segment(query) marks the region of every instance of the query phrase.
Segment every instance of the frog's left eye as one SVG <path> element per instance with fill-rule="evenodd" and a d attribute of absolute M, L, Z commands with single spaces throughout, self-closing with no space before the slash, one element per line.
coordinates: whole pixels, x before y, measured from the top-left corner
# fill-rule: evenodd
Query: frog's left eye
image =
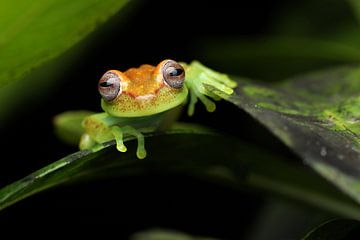
<path fill-rule="evenodd" d="M 162 71 L 163 77 L 165 81 L 169 86 L 173 88 L 178 89 L 182 88 L 185 78 L 185 72 L 183 68 L 180 64 L 175 61 L 171 60 L 169 60 L 165 62 L 162 68 Z"/>
<path fill-rule="evenodd" d="M 107 101 L 111 101 L 117 97 L 121 92 L 121 88 L 120 77 L 115 73 L 111 71 L 107 71 L 102 77 L 99 81 L 98 86 L 99 93 L 100 93 L 103 98 Z"/>

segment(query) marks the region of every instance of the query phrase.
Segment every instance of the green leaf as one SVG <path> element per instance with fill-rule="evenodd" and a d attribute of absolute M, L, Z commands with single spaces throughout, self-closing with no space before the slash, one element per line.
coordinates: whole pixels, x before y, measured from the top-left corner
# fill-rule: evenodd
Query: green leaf
<path fill-rule="evenodd" d="M 354 14 L 357 18 L 358 19 L 358 23 L 360 23 L 360 2 L 356 0 L 347 0 L 347 1 L 352 9 L 354 13 Z"/>
<path fill-rule="evenodd" d="M 301 157 L 312 167 L 336 185 L 342 190 L 360 202 L 360 87 L 360 67 L 350 66 L 326 71 L 322 71 L 294 78 L 277 85 L 269 86 L 246 80 L 239 80 L 239 86 L 236 90 L 236 94 L 227 99 L 246 111 L 263 124 Z"/>
<path fill-rule="evenodd" d="M 137 159 L 135 155 L 136 141 L 127 141 L 128 151 L 122 154 L 116 150 L 113 142 L 109 142 L 107 147 L 100 152 L 81 151 L 70 155 L 46 167 L 35 172 L 24 178 L 5 187 L 0 190 L 0 209 L 3 209 L 27 197 L 44 190 L 61 184 L 84 180 L 122 176 L 132 176 L 152 172 L 180 173 L 206 179 L 206 180 L 218 182 L 241 189 L 250 187 L 273 193 L 330 211 L 338 215 L 360 219 L 360 209 L 357 204 L 344 195 L 340 194 L 337 190 L 323 179 L 302 166 L 293 166 L 278 156 L 242 142 L 228 136 L 220 135 L 203 127 L 186 124 L 180 124 L 165 134 L 147 135 L 146 142 L 148 157 L 142 160 Z"/>
<path fill-rule="evenodd" d="M 85 118 L 86 117 L 95 113 L 90 111 L 83 110 L 81 111 L 68 111 L 63 113 L 56 116 L 55 116 L 54 120 L 55 132 L 58 138 L 62 140 L 65 143 L 75 146 L 79 144 L 81 136 L 82 135 L 84 131 L 82 127 L 82 123 Z"/>
<path fill-rule="evenodd" d="M 32 1 L 20 0 L 18 1 L 2 1 L 0 4 L 0 28 L 1 32 L 0 39 L 0 87 L 1 87 L 22 77 L 31 70 L 56 57 L 88 35 L 98 25 L 106 20 L 124 6 L 127 0 L 108 0 L 104 1 L 94 0 L 65 1 L 53 0 L 46 0 Z"/>
<path fill-rule="evenodd" d="M 307 234 L 303 239 L 304 240 L 315 240 L 328 239 L 337 240 L 354 239 L 358 239 L 360 236 L 359 232 L 360 228 L 360 222 L 356 220 L 346 219 L 334 219 L 336 220 L 331 220 L 324 223 L 314 229 Z"/>

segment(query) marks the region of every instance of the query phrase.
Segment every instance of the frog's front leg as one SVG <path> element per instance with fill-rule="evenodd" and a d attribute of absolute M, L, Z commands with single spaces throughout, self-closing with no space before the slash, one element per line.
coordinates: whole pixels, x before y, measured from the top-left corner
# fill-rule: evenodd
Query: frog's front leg
<path fill-rule="evenodd" d="M 115 138 L 116 144 L 117 149 L 121 152 L 125 152 L 128 150 L 127 149 L 123 142 L 123 136 L 126 134 L 131 135 L 137 138 L 138 144 L 136 153 L 138 158 L 141 159 L 145 158 L 147 153 L 146 153 L 144 136 L 141 132 L 130 126 L 118 127 L 120 126 L 111 126 L 111 131 Z"/>
<path fill-rule="evenodd" d="M 209 68 L 203 65 L 199 61 L 194 61 L 189 64 L 182 63 L 183 67 L 185 68 L 186 74 L 185 82 L 190 92 L 190 101 L 188 110 L 188 114 L 191 116 L 194 112 L 195 105 L 198 99 L 205 105 L 207 111 L 212 112 L 216 109 L 216 104 L 209 99 L 218 100 L 226 98 L 232 94 L 234 89 L 237 85 L 237 83 L 229 78 L 226 74 L 220 73 Z M 205 86 L 209 86 L 214 89 L 215 91 L 210 90 Z"/>
<path fill-rule="evenodd" d="M 97 144 L 91 137 L 89 134 L 85 133 L 83 134 L 82 134 L 80 139 L 79 148 L 80 150 L 91 149 Z"/>
<path fill-rule="evenodd" d="M 140 131 L 129 125 L 127 125 L 129 120 L 126 121 L 125 119 L 121 118 L 112 117 L 105 113 L 101 113 L 97 114 L 94 114 L 84 119 L 82 124 L 86 132 L 82 135 L 80 143 L 80 149 L 90 149 L 93 151 L 99 151 L 105 147 L 103 143 L 110 141 L 115 139 L 116 143 L 117 150 L 121 152 L 125 152 L 128 150 L 124 144 L 124 136 L 129 135 L 134 136 L 138 139 L 137 156 L 138 158 L 142 159 L 146 157 L 145 143 L 143 134 Z"/>

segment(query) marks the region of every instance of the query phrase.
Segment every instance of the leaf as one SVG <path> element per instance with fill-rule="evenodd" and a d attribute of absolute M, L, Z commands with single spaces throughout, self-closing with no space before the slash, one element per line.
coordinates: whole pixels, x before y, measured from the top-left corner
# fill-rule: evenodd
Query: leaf
<path fill-rule="evenodd" d="M 85 118 L 86 117 L 92 114 L 94 114 L 94 112 L 83 110 L 79 111 L 68 111 L 59 115 L 55 116 L 54 121 L 55 130 L 57 137 L 63 141 L 65 143 L 69 143 L 67 144 L 72 145 L 77 146 L 84 131 L 82 127 L 82 123 Z"/>
<path fill-rule="evenodd" d="M 22 77 L 29 71 L 54 58 L 78 42 L 86 36 L 98 25 L 106 20 L 124 6 L 127 0 L 108 0 L 104 1 L 94 0 L 83 0 L 75 1 L 67 0 L 63 1 L 53 0 L 41 0 L 32 2 L 24 0 L 18 1 L 2 1 L 0 5 L 0 28 L 1 32 L 0 39 L 0 87 L 1 87 Z"/>
<path fill-rule="evenodd" d="M 355 66 L 344 66 L 336 69 L 318 72 L 291 79 L 277 85 L 265 85 L 243 79 L 239 81 L 239 86 L 236 90 L 236 94 L 232 96 L 228 100 L 246 111 L 263 124 L 286 144 L 305 160 L 304 161 L 360 203 L 360 96 L 360 68 Z"/>
<path fill-rule="evenodd" d="M 354 239 L 358 239 L 360 236 L 360 222 L 356 220 L 346 219 L 334 219 L 336 220 L 331 220 L 324 223 L 314 229 L 307 234 L 303 239 L 304 240 L 309 240 L 328 239 L 337 240 Z"/>
<path fill-rule="evenodd" d="M 283 196 L 325 209 L 339 215 L 360 219 L 360 209 L 357 204 L 339 192 L 320 177 L 313 174 L 300 166 L 292 166 L 278 156 L 266 151 L 260 151 L 255 147 L 227 136 L 217 134 L 210 130 L 200 126 L 185 124 L 180 124 L 165 134 L 147 135 L 146 144 L 148 151 L 148 158 L 140 160 L 135 157 L 136 142 L 131 140 L 127 142 L 128 149 L 127 153 L 121 153 L 116 150 L 113 142 L 109 142 L 108 147 L 98 152 L 83 151 L 77 152 L 47 166 L 12 184 L 0 189 L 0 209 L 3 209 L 27 197 L 44 190 L 61 184 L 84 180 L 122 176 L 132 176 L 152 172 L 180 173 L 206 179 L 210 181 L 220 182 L 238 188 L 251 187 L 268 192 L 273 192 Z"/>
<path fill-rule="evenodd" d="M 222 38 L 200 41 L 197 44 L 198 55 L 208 62 L 220 67 L 224 70 L 231 73 L 252 76 L 260 79 L 269 80 L 278 80 L 282 78 L 307 71 L 319 69 L 329 65 L 349 63 L 358 63 L 360 60 L 360 47 L 359 45 L 360 33 L 357 29 L 351 29 L 347 32 L 343 32 L 338 36 L 325 37 L 280 35 L 257 37 L 259 38 L 237 38 L 226 39 Z"/>
<path fill-rule="evenodd" d="M 347 0 L 347 1 L 352 9 L 354 13 L 354 14 L 357 18 L 358 19 L 358 23 L 360 23 L 360 2 L 356 0 Z"/>
<path fill-rule="evenodd" d="M 277 14 L 271 19 L 272 23 L 270 27 L 270 32 L 274 32 L 294 36 L 322 36 L 326 35 L 330 37 L 350 27 L 357 27 L 357 23 L 346 1 L 328 0 L 317 1 L 309 0 L 305 0 L 297 2 L 286 2 L 280 6 Z"/>
<path fill-rule="evenodd" d="M 213 238 L 191 236 L 182 232 L 175 231 L 171 230 L 157 229 L 152 229 L 144 231 L 137 233 L 136 233 L 132 236 L 131 236 L 130 240 L 216 240 Z"/>
<path fill-rule="evenodd" d="M 266 23 L 266 33 L 258 33 L 252 36 L 228 37 L 199 38 L 194 48 L 197 58 L 210 65 L 220 67 L 223 71 L 237 75 L 247 76 L 264 80 L 278 80 L 301 73 L 335 65 L 358 63 L 360 59 L 360 47 L 359 43 L 360 35 L 359 26 L 351 10 L 360 10 L 360 5 L 358 0 L 339 1 L 335 0 L 326 0 L 320 1 L 305 0 L 301 1 L 287 1 L 273 8 L 272 15 Z M 350 8 L 348 2 L 352 2 L 353 9 Z"/>

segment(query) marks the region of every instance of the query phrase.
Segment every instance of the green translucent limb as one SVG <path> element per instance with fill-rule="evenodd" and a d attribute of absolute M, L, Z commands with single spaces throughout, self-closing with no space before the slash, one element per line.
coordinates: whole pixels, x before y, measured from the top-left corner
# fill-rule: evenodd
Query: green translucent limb
<path fill-rule="evenodd" d="M 203 103 L 208 112 L 212 112 L 215 111 L 216 107 L 215 103 L 209 99 L 204 95 L 200 93 L 199 92 L 196 88 L 192 88 L 194 89 L 190 89 L 190 101 L 188 109 L 188 115 L 191 116 L 193 115 L 195 109 L 195 105 L 197 102 L 199 98 L 202 103 Z"/>
<path fill-rule="evenodd" d="M 118 127 L 120 126 L 113 126 L 111 129 L 112 134 L 114 135 L 117 147 L 117 149 L 121 152 L 125 152 L 128 150 L 127 149 L 123 142 L 123 136 L 126 134 L 131 135 L 136 137 L 138 142 L 137 151 L 136 153 L 138 158 L 141 159 L 145 158 L 147 154 L 146 152 L 145 145 L 145 140 L 143 135 L 141 132 L 130 126 Z"/>
<path fill-rule="evenodd" d="M 93 148 L 96 144 L 96 142 L 91 138 L 89 134 L 85 133 L 83 135 L 82 133 L 79 144 L 79 149 L 82 150 L 89 149 Z"/>
<path fill-rule="evenodd" d="M 115 138 L 116 143 L 116 147 L 118 151 L 122 152 L 126 152 L 127 150 L 127 149 L 123 142 L 123 129 L 118 126 L 113 126 L 112 128 L 111 126 L 111 131 Z"/>
<path fill-rule="evenodd" d="M 217 82 L 222 83 L 229 88 L 226 91 L 230 92 L 227 94 L 231 94 L 233 92 L 232 89 L 233 87 L 234 89 L 237 85 L 237 83 L 229 78 L 226 74 L 217 72 L 203 65 L 198 61 L 193 61 L 190 65 L 198 69 L 208 76 L 213 79 Z"/>
<path fill-rule="evenodd" d="M 197 104 L 198 98 L 196 96 L 195 92 L 191 89 L 189 90 L 190 94 L 190 101 L 187 113 L 188 113 L 189 116 L 191 116 L 194 114 L 195 106 L 196 102 Z"/>
<path fill-rule="evenodd" d="M 92 148 L 91 146 L 91 149 L 94 153 L 95 152 L 99 151 L 105 148 L 105 145 L 100 143 L 95 144 Z"/>
<path fill-rule="evenodd" d="M 96 152 L 106 147 L 103 144 L 95 142 L 90 136 L 89 134 L 85 133 L 81 136 L 81 137 L 79 145 L 79 149 L 82 150 L 90 150 L 94 152 Z"/>
<path fill-rule="evenodd" d="M 189 65 L 182 63 L 186 71 L 186 75 L 185 84 L 189 88 L 190 94 L 190 101 L 188 111 L 188 115 L 193 115 L 195 107 L 198 99 L 206 106 L 207 111 L 212 112 L 215 110 L 216 106 L 212 100 L 220 100 L 226 98 L 232 94 L 234 90 L 232 89 L 238 86 L 236 82 L 231 80 L 226 74 L 220 73 L 206 67 L 197 61 L 194 61 Z M 211 88 L 215 89 L 212 92 Z M 205 87 L 209 86 L 210 88 Z"/>
<path fill-rule="evenodd" d="M 123 131 L 125 135 L 125 133 L 136 137 L 138 142 L 137 151 L 137 157 L 140 159 L 142 159 L 146 157 L 147 153 L 145 149 L 145 142 L 143 134 L 141 132 L 130 126 L 126 126 L 122 128 Z"/>

